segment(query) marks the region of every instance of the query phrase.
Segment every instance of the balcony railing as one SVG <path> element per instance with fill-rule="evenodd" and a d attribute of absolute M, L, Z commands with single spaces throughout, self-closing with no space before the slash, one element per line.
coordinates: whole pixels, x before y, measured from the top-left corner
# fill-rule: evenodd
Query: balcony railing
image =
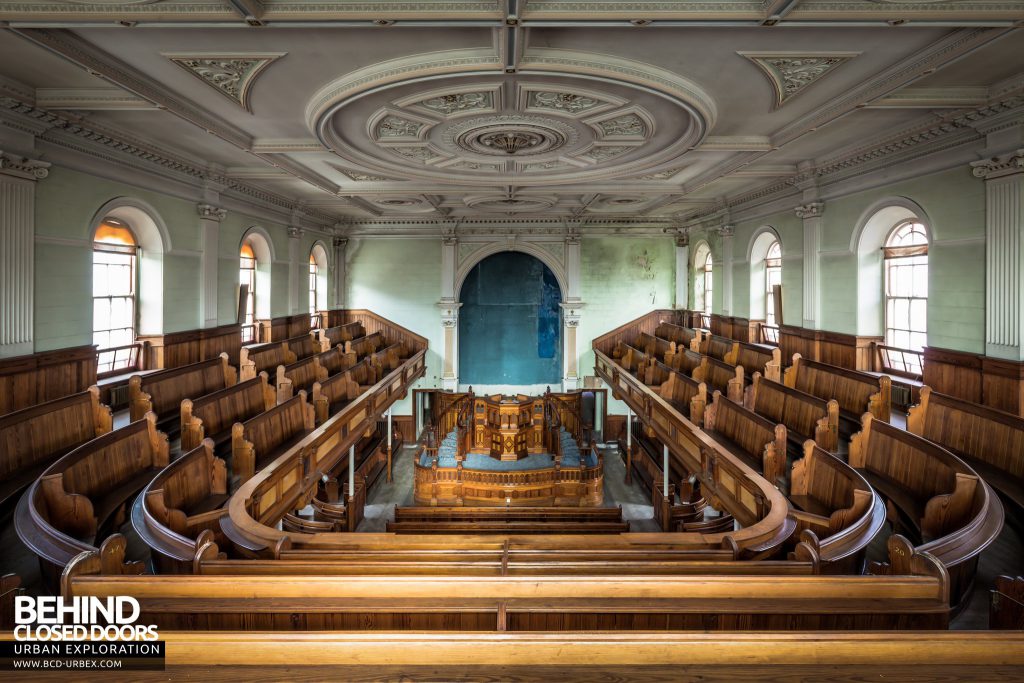
<path fill-rule="evenodd" d="M 922 352 L 875 343 L 880 371 L 910 379 L 921 380 L 923 376 L 923 356 Z"/>
<path fill-rule="evenodd" d="M 130 345 L 97 350 L 97 378 L 102 378 L 114 375 L 141 370 L 143 342 L 137 342 Z"/>

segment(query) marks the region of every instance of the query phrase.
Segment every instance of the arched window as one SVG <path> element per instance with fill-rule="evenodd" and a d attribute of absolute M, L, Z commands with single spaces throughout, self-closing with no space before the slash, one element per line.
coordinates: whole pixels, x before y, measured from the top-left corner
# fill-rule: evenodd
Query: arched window
<path fill-rule="evenodd" d="M 326 250 L 318 244 L 311 249 L 309 261 L 309 305 L 311 320 L 311 328 L 322 327 L 319 314 L 327 308 L 327 261 Z"/>
<path fill-rule="evenodd" d="M 764 318 L 767 325 L 777 326 L 775 296 L 775 287 L 782 285 L 782 272 L 781 247 L 778 241 L 774 241 L 769 247 L 764 261 L 765 281 L 765 307 Z"/>
<path fill-rule="evenodd" d="M 243 344 L 258 342 L 258 336 L 255 313 L 256 309 L 256 282 L 257 262 L 255 253 L 251 243 L 247 240 L 242 246 L 240 252 L 240 264 L 239 279 L 240 287 L 244 288 L 245 292 L 244 304 L 245 308 L 245 313 L 241 332 Z"/>
<path fill-rule="evenodd" d="M 705 253 L 702 255 L 698 253 L 696 280 L 695 285 L 696 293 L 697 310 L 704 312 L 706 314 L 711 314 L 712 310 L 713 296 L 713 264 L 710 249 L 705 249 Z"/>
<path fill-rule="evenodd" d="M 93 342 L 99 350 L 97 374 L 105 374 L 134 367 L 137 360 L 134 346 L 136 329 L 137 299 L 138 243 L 134 234 L 126 223 L 108 216 L 97 228 L 93 237 Z"/>
<path fill-rule="evenodd" d="M 885 279 L 885 337 L 887 345 L 914 351 L 922 351 L 927 343 L 928 252 L 928 239 L 926 229 L 922 223 L 912 219 L 900 223 L 889 233 L 883 252 Z M 921 368 L 911 369 L 919 373 Z"/>

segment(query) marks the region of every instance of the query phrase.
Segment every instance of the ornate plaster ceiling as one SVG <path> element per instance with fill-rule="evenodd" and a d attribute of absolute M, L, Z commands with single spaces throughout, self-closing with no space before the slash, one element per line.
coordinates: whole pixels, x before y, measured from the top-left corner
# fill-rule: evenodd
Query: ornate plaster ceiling
<path fill-rule="evenodd" d="M 885 0 L 632 3 L 529 0 L 509 3 L 469 0 L 439 3 L 256 0 L 0 0 L 0 148 L 23 146 L 27 134 L 43 159 L 104 166 L 103 173 L 187 195 L 223 192 L 285 220 L 350 231 L 438 229 L 440 225 L 597 225 L 658 230 L 759 203 L 789 200 L 839 181 L 984 138 L 980 121 L 1017 116 L 1024 110 L 1024 53 L 1019 48 L 1024 0 L 891 2 Z"/>

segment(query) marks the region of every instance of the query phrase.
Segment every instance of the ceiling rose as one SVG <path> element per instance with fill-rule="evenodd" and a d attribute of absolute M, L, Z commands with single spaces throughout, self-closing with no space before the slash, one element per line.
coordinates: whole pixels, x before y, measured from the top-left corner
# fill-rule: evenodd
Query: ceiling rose
<path fill-rule="evenodd" d="M 561 184 L 639 176 L 659 169 L 680 167 L 677 160 L 699 144 L 714 115 L 714 105 L 696 86 L 668 73 L 652 74 L 624 63 L 617 75 L 572 74 L 573 68 L 591 68 L 595 62 L 570 60 L 565 70 L 554 73 L 555 63 L 564 61 L 564 55 L 547 55 L 537 63 L 539 72 L 504 74 L 466 64 L 459 67 L 439 54 L 422 56 L 421 62 L 383 63 L 349 74 L 319 91 L 307 108 L 311 126 L 325 146 L 344 160 L 346 167 L 363 168 L 382 177 L 487 185 L 515 184 L 527 177 L 531 183 Z M 490 197 L 492 210 L 527 209 L 526 204 Z M 441 73 L 427 69 L 427 65 L 444 66 Z"/>

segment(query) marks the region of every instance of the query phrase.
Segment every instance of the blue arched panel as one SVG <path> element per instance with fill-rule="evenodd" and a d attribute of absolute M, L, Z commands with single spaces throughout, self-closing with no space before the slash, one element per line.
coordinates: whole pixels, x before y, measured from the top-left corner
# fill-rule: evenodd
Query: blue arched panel
<path fill-rule="evenodd" d="M 459 314 L 459 379 L 462 384 L 492 385 L 496 384 L 523 385 L 560 383 L 562 366 L 560 310 L 561 293 L 555 275 L 538 259 L 525 253 L 510 251 L 492 255 L 479 262 L 466 277 L 460 293 L 461 308 Z"/>

